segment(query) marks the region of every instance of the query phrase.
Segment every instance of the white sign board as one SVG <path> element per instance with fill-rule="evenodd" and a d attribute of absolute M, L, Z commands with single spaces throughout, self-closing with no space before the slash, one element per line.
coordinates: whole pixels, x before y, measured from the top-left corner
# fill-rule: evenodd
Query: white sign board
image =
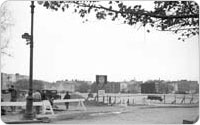
<path fill-rule="evenodd" d="M 104 96 L 105 94 L 105 90 L 98 90 L 98 96 Z"/>

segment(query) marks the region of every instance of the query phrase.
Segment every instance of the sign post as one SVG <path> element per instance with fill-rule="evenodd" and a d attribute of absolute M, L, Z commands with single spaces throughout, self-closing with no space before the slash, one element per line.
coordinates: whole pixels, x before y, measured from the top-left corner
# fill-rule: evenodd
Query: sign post
<path fill-rule="evenodd" d="M 107 85 L 107 75 L 96 75 L 97 91 L 97 102 L 99 102 L 99 95 L 104 94 L 105 96 L 105 91 L 104 87 L 106 83 Z M 102 92 L 102 90 L 103 90 L 103 91 Z"/>

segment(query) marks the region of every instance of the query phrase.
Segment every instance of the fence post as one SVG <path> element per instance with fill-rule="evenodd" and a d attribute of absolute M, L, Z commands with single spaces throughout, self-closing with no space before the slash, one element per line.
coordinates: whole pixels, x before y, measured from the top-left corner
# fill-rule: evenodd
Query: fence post
<path fill-rule="evenodd" d="M 129 104 L 129 99 L 128 97 L 127 104 L 128 106 Z"/>
<path fill-rule="evenodd" d="M 193 93 L 192 95 L 192 99 L 191 97 L 190 104 L 191 104 L 193 100 Z"/>
<path fill-rule="evenodd" d="M 164 96 L 164 105 L 166 103 L 165 100 L 165 93 Z"/>
<path fill-rule="evenodd" d="M 175 95 L 175 105 L 176 103 L 176 93 Z"/>
<path fill-rule="evenodd" d="M 109 96 L 109 104 L 111 104 L 111 96 Z"/>

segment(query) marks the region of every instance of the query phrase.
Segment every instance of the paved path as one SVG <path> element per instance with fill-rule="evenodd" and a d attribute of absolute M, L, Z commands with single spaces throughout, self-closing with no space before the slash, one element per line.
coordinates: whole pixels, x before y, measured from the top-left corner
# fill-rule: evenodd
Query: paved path
<path fill-rule="evenodd" d="M 86 111 L 74 110 L 72 106 L 71 109 L 67 111 L 55 111 L 55 116 L 51 118 L 51 123 L 55 124 L 57 123 L 62 124 L 66 123 L 67 124 L 88 124 L 86 123 L 95 124 L 99 123 L 102 124 L 112 124 L 110 123 L 119 124 L 134 124 L 138 123 L 146 124 L 144 123 L 153 124 L 165 124 L 169 123 L 176 124 L 181 124 L 183 119 L 188 120 L 194 120 L 199 114 L 199 109 L 197 108 L 148 108 L 145 106 L 137 106 L 133 107 L 133 106 L 128 107 L 112 106 L 89 106 Z M 17 113 L 11 114 L 4 116 L 2 116 L 2 120 L 4 121 L 19 120 L 22 118 L 22 114 L 15 114 Z"/>
<path fill-rule="evenodd" d="M 87 107 L 87 110 L 85 111 L 80 110 L 76 110 L 76 106 L 71 106 L 69 110 L 65 110 L 65 106 L 61 106 L 61 109 L 63 109 L 63 111 L 53 111 L 55 112 L 55 116 L 48 115 L 52 118 L 52 120 L 56 121 L 57 120 L 65 120 L 67 118 L 74 118 L 78 116 L 79 118 L 82 115 L 84 115 L 92 113 L 104 112 L 117 111 L 119 108 L 114 107 L 110 106 L 100 106 L 102 107 L 91 106 Z M 23 114 L 18 112 L 7 112 L 6 115 L 2 115 L 1 117 L 2 121 L 6 122 L 21 120 L 23 118 Z M 40 116 L 42 116 L 41 114 Z"/>
<path fill-rule="evenodd" d="M 52 121 L 52 123 L 67 124 L 182 124 L 183 120 L 194 120 L 198 117 L 199 113 L 199 109 L 197 108 L 142 108 L 134 107 L 131 107 L 127 108 L 123 108 L 116 110 L 115 111 L 110 109 L 109 111 L 105 112 L 91 112 L 87 114 L 80 115 L 76 117 L 62 117 L 62 119 L 58 120 Z"/>

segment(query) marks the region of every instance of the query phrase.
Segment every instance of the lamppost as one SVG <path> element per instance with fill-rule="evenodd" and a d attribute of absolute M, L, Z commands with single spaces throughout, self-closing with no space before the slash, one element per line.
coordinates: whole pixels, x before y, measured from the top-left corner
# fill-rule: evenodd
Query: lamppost
<path fill-rule="evenodd" d="M 34 1 L 31 1 L 31 7 L 30 5 L 31 9 L 31 35 L 27 34 L 29 33 L 24 33 L 22 36 L 23 39 L 26 39 L 27 43 L 26 43 L 27 45 L 30 44 L 30 63 L 29 78 L 29 88 L 27 100 L 26 105 L 26 111 L 24 117 L 26 119 L 32 119 L 34 118 L 33 111 L 33 99 L 32 95 L 33 91 L 32 87 L 33 75 L 33 21 L 34 9 L 35 5 L 34 7 Z"/>

